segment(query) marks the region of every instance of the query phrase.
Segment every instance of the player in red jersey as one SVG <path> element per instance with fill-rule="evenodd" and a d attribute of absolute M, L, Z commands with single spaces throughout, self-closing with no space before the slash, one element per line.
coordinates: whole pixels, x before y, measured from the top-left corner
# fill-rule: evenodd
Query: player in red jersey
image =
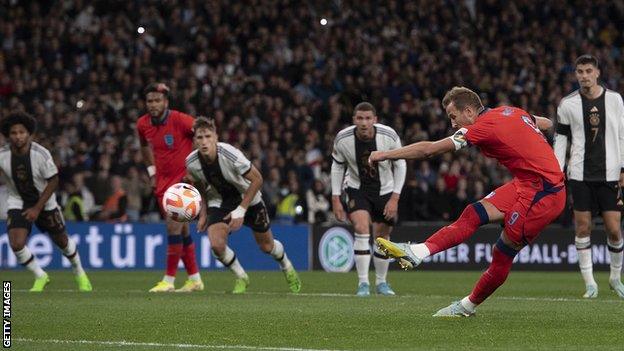
<path fill-rule="evenodd" d="M 564 208 L 566 195 L 563 176 L 553 151 L 541 131 L 552 127 L 552 122 L 546 118 L 533 116 L 519 108 L 504 106 L 491 109 L 484 108 L 478 95 L 469 89 L 462 87 L 454 87 L 445 96 L 442 102 L 454 128 L 460 127 L 454 135 L 435 142 L 418 142 L 395 150 L 372 152 L 369 162 L 377 162 L 389 159 L 423 159 L 471 145 L 477 146 L 484 155 L 496 159 L 510 171 L 514 178 L 488 195 L 483 199 L 466 207 L 458 220 L 436 232 L 421 244 L 394 243 L 382 238 L 377 239 L 378 247 L 388 255 L 397 259 L 403 268 L 412 268 L 421 263 L 424 258 L 457 245 L 467 239 L 483 224 L 504 220 L 504 228 L 492 252 L 492 261 L 487 271 L 483 274 L 470 295 L 438 311 L 434 316 L 453 317 L 474 315 L 476 307 L 495 291 L 507 279 L 514 257 L 522 248 L 535 240 L 543 228 L 554 220 Z"/>
<path fill-rule="evenodd" d="M 186 174 L 185 158 L 193 149 L 193 133 L 192 128 L 194 121 L 193 117 L 178 111 L 169 109 L 168 104 L 169 89 L 164 83 L 152 83 L 144 91 L 146 106 L 148 113 L 139 118 L 136 125 L 140 141 L 145 164 L 154 188 L 158 204 L 164 214 L 162 206 L 162 199 L 167 188 L 174 184 L 182 181 Z M 166 273 L 162 281 L 152 288 L 149 292 L 168 292 L 173 291 L 188 292 L 205 289 L 200 276 L 195 255 L 195 246 L 190 235 L 188 224 L 174 221 L 166 217 L 168 240 L 166 264 Z M 174 282 L 178 264 L 181 258 L 188 273 L 189 278 L 181 289 L 175 290 Z"/>

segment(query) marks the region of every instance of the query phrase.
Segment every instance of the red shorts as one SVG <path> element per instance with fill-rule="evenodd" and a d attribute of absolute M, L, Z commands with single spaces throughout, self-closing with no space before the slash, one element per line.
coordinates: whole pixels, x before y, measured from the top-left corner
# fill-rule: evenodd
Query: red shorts
<path fill-rule="evenodd" d="M 526 245 L 535 240 L 542 230 L 559 216 L 565 206 L 566 198 L 566 189 L 563 183 L 552 185 L 545 181 L 539 182 L 522 181 L 515 179 L 494 190 L 484 198 L 504 214 L 504 229 L 509 239 L 518 244 L 522 243 Z"/>

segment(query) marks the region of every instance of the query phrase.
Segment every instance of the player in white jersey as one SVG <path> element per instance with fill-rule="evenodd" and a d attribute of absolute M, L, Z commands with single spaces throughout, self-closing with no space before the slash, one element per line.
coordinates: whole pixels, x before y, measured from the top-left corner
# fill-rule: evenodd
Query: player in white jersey
<path fill-rule="evenodd" d="M 355 261 L 358 278 L 357 296 L 370 296 L 369 272 L 370 260 L 370 228 L 372 223 L 374 237 L 389 238 L 397 216 L 398 202 L 405 179 L 406 167 L 405 160 L 387 161 L 372 166 L 367 162 L 371 152 L 379 150 L 385 151 L 402 147 L 400 138 L 392 128 L 377 123 L 376 112 L 372 104 L 363 101 L 354 108 L 353 125 L 340 131 L 335 138 L 332 156 L 333 160 L 331 172 L 332 186 L 332 206 L 335 217 L 341 221 L 346 221 L 346 215 L 340 198 L 346 169 L 346 205 L 350 220 L 353 224 L 355 233 L 354 249 Z M 383 295 L 396 295 L 386 280 L 389 261 L 375 246 L 374 261 L 376 276 L 376 293 Z"/>
<path fill-rule="evenodd" d="M 68 237 L 63 217 L 55 198 L 54 193 L 58 186 L 58 171 L 48 150 L 42 146 L 32 141 L 32 135 L 36 128 L 36 122 L 30 115 L 20 112 L 15 112 L 6 117 L 2 122 L 0 128 L 4 136 L 9 140 L 9 144 L 0 149 L 0 172 L 9 189 L 7 226 L 10 245 L 17 258 L 18 262 L 34 273 L 35 281 L 30 292 L 42 292 L 50 280 L 48 274 L 40 268 L 34 256 L 29 250 L 26 243 L 34 222 L 41 231 L 48 233 L 53 241 L 70 261 L 72 265 L 79 291 L 92 291 L 92 286 L 82 267 L 76 244 Z"/>
<path fill-rule="evenodd" d="M 268 213 L 259 190 L 262 186 L 263 180 L 262 176 L 240 150 L 226 143 L 219 142 L 214 121 L 201 117 L 196 119 L 193 128 L 196 149 L 186 159 L 186 167 L 197 188 L 202 194 L 204 202 L 199 216 L 198 231 L 202 232 L 207 230 L 213 252 L 218 259 L 237 276 L 232 293 L 244 293 L 249 285 L 249 278 L 233 251 L 227 244 L 228 235 L 237 230 L 244 224 L 252 229 L 256 241 L 260 249 L 274 258 L 279 264 L 284 273 L 290 289 L 294 294 L 301 290 L 301 282 L 280 241 L 274 239 L 270 227 Z"/>
<path fill-rule="evenodd" d="M 592 211 L 599 211 L 602 215 L 608 237 L 607 243 L 610 254 L 610 286 L 620 297 L 624 299 L 624 286 L 621 281 L 621 275 L 624 243 L 620 229 L 622 204 L 621 187 L 624 183 L 624 105 L 621 95 L 602 86 L 598 82 L 600 72 L 597 59 L 590 55 L 582 55 L 575 62 L 575 74 L 581 88 L 562 99 L 557 111 L 558 124 L 554 147 L 556 155 L 562 170 L 566 167 L 566 151 L 569 139 L 571 139 L 570 157 L 567 163 L 567 178 L 573 201 L 575 228 L 575 242 L 578 254 L 580 270 L 586 286 L 585 298 L 595 298 L 598 294 L 598 286 L 594 279 L 590 237 L 591 233 Z"/>

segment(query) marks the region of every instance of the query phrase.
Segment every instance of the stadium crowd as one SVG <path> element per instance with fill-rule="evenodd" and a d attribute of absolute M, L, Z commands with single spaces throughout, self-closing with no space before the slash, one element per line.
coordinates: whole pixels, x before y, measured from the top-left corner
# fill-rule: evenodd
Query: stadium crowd
<path fill-rule="evenodd" d="M 352 108 L 360 101 L 369 101 L 376 107 L 380 122 L 389 125 L 401 135 L 403 143 L 439 139 L 452 133 L 439 99 L 453 85 L 466 85 L 480 92 L 485 105 L 512 104 L 553 119 L 559 100 L 574 89 L 573 61 L 581 53 L 591 53 L 600 58 L 604 85 L 622 93 L 624 37 L 615 24 L 624 22 L 624 5 L 617 1 L 518 1 L 502 3 L 498 1 L 321 1 L 306 3 L 281 0 L 253 0 L 241 2 L 191 1 L 97 1 L 7 1 L 0 3 L 0 116 L 19 109 L 32 113 L 39 122 L 36 140 L 52 151 L 61 172 L 62 204 L 79 197 L 84 205 L 84 218 L 115 219 L 103 216 L 108 199 L 120 190 L 126 192 L 125 210 L 130 220 L 155 220 L 159 218 L 135 133 L 135 120 L 145 112 L 142 90 L 149 82 L 164 81 L 172 88 L 171 107 L 190 114 L 215 117 L 221 140 L 242 149 L 265 176 L 263 195 L 274 216 L 286 220 L 320 221 L 331 219 L 329 175 L 333 139 L 338 131 L 351 123 Z M 408 173 L 399 208 L 400 220 L 453 220 L 465 206 L 509 179 L 509 174 L 494 162 L 468 150 L 430 161 L 408 162 Z"/>

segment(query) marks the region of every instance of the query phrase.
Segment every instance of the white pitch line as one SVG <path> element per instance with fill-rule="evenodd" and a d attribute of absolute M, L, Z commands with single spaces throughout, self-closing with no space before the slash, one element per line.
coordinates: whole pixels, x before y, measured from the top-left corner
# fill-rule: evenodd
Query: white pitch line
<path fill-rule="evenodd" d="M 559 297 L 561 298 L 537 297 L 507 296 L 496 296 L 491 298 L 494 300 L 534 301 L 551 302 L 578 302 L 601 303 L 612 303 L 619 304 L 624 303 L 624 299 L 591 299 L 571 298 Z M 352 298 L 362 299 L 360 298 L 353 294 L 337 293 L 296 293 L 298 294 L 275 292 L 247 292 L 243 295 L 259 295 L 303 297 L 329 297 Z M 429 295 L 407 294 L 401 294 L 394 297 L 383 297 L 388 299 L 395 298 L 448 298 L 450 299 L 458 297 L 451 295 Z M 98 289 L 93 292 L 116 293 L 149 294 L 144 290 L 100 290 Z M 72 293 L 78 293 L 78 290 L 66 289 L 46 289 L 45 292 Z M 228 295 L 228 293 L 223 291 L 213 290 L 215 291 L 205 291 L 204 293 L 215 295 Z M 15 289 L 14 292 L 27 292 L 30 290 L 24 289 Z M 173 294 L 179 296 L 185 296 L 189 294 Z M 163 293 L 156 293 L 162 295 Z"/>
<path fill-rule="evenodd" d="M 24 338 L 14 338 L 13 340 L 17 342 L 25 342 L 51 344 L 72 344 L 95 345 L 120 346 L 129 347 L 166 347 L 173 348 L 196 349 L 206 349 L 210 350 L 215 349 L 223 350 L 234 349 L 256 350 L 269 351 L 340 351 L 338 350 L 312 349 L 302 348 L 280 347 L 270 347 L 239 345 L 217 345 L 195 344 L 158 343 L 152 342 L 135 342 L 122 340 L 118 341 L 79 340 L 40 339 Z"/>
<path fill-rule="evenodd" d="M 624 300 L 620 299 L 619 300 L 613 299 L 602 300 L 594 299 L 566 298 L 531 297 L 507 296 L 498 296 L 496 297 L 492 297 L 493 300 L 499 299 L 504 300 L 529 301 L 558 302 L 589 302 L 620 303 L 624 303 Z M 288 294 L 294 296 L 310 296 L 333 297 L 357 297 L 353 294 L 327 293 L 301 293 L 297 294 Z M 458 296 L 444 295 L 424 295 L 402 294 L 394 297 L 403 298 L 455 298 Z M 249 292 L 246 294 L 265 295 L 285 295 L 280 293 L 266 292 Z M 361 299 L 361 296 L 356 298 Z M 393 298 L 391 297 L 383 297 L 386 298 Z"/>

